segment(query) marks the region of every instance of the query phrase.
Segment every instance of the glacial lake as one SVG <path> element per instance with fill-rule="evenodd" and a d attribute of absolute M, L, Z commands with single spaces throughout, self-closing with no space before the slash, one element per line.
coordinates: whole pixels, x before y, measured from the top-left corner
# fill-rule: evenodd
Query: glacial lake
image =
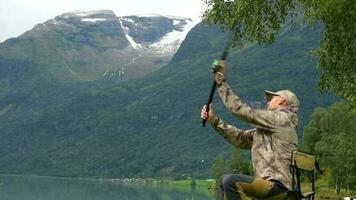
<path fill-rule="evenodd" d="M 78 179 L 60 178 L 46 177 L 24 176 L 18 176 L 0 175 L 0 199 L 3 200 L 213 200 L 214 198 L 210 196 L 197 193 L 193 190 L 189 192 L 184 192 L 173 188 L 169 189 L 156 186 L 155 187 L 142 184 L 129 184 L 118 181 L 102 181 L 95 179 Z"/>

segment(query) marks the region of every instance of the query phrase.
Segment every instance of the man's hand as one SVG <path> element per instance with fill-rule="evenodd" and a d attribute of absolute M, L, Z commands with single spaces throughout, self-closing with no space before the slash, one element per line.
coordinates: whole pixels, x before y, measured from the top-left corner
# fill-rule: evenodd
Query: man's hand
<path fill-rule="evenodd" d="M 223 73 L 225 76 L 226 73 L 227 65 L 225 60 L 220 60 L 220 66 L 221 66 L 218 71 L 219 72 Z"/>
<path fill-rule="evenodd" d="M 226 61 L 224 60 L 220 60 L 220 66 L 219 70 L 215 73 L 215 80 L 218 85 L 220 85 L 225 81 L 226 69 Z"/>
<path fill-rule="evenodd" d="M 201 118 L 203 119 L 207 119 L 208 122 L 212 124 L 215 122 L 216 118 L 214 110 L 212 104 L 210 104 L 209 107 L 209 112 L 207 112 L 206 105 L 204 105 L 201 111 Z"/>

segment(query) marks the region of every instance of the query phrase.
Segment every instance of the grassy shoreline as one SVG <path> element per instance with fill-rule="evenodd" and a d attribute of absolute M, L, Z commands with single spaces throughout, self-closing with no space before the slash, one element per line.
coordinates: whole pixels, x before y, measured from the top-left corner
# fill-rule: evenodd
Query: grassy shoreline
<path fill-rule="evenodd" d="M 210 196 L 215 196 L 215 192 L 211 189 L 215 187 L 215 180 L 211 180 L 191 179 L 183 179 L 181 180 L 159 180 L 156 182 L 157 186 L 158 186 L 169 189 L 176 189 L 180 191 L 187 192 L 193 192 L 202 194 Z"/>
<path fill-rule="evenodd" d="M 213 188 L 215 188 L 215 181 L 213 180 L 187 179 L 181 180 L 171 180 L 167 179 L 167 180 L 161 179 L 163 180 L 156 180 L 156 182 L 160 184 L 163 188 L 172 189 L 177 189 L 184 192 L 192 192 L 193 190 L 198 193 L 199 193 L 213 197 L 215 196 L 215 192 Z M 352 197 L 356 196 L 356 190 L 350 190 L 347 195 L 343 189 L 340 194 L 336 194 L 334 189 L 330 187 L 325 179 L 321 179 L 316 181 L 316 200 L 342 200 L 346 197 Z M 306 191 L 311 188 L 310 183 L 306 182 L 302 182 L 302 189 Z M 193 181 L 195 181 L 195 189 L 192 189 L 193 185 L 192 184 Z"/>
<path fill-rule="evenodd" d="M 134 186 L 140 186 L 144 185 L 149 187 L 160 188 L 179 191 L 187 193 L 195 193 L 200 194 L 211 197 L 215 197 L 215 180 L 209 179 L 190 179 L 192 178 L 176 180 L 169 178 L 146 178 L 148 179 L 134 178 L 130 179 L 128 178 L 124 179 L 112 178 L 91 178 L 69 177 L 56 177 L 48 176 L 26 175 L 18 175 L 0 174 L 0 176 L 12 176 L 25 177 L 48 178 L 62 179 L 75 180 L 81 180 L 105 182 L 115 184 L 122 184 Z M 346 197 L 352 197 L 356 196 L 356 190 L 350 190 L 347 195 L 343 189 L 340 194 L 336 194 L 334 189 L 329 186 L 327 177 L 323 177 L 318 179 L 316 183 L 316 200 L 342 200 Z M 302 182 L 302 188 L 304 192 L 311 188 L 310 183 L 306 182 Z"/>

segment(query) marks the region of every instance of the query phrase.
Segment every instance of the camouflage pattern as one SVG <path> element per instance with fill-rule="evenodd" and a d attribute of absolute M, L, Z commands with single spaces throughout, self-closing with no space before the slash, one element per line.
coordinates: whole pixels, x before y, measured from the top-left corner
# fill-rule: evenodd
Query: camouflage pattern
<path fill-rule="evenodd" d="M 262 178 L 266 180 L 277 180 L 284 184 L 287 188 L 291 189 L 292 181 L 292 176 L 290 172 L 291 156 L 291 152 L 297 149 L 298 140 L 297 138 L 296 129 L 298 122 L 298 117 L 296 113 L 292 112 L 287 108 L 278 110 L 254 109 L 242 102 L 240 98 L 232 92 L 230 87 L 227 83 L 223 83 L 218 86 L 218 93 L 226 107 L 236 116 L 252 125 L 256 129 L 248 130 L 242 130 L 226 123 L 223 120 L 219 119 L 213 124 L 214 129 L 230 143 L 239 148 L 251 150 L 254 174 L 254 176 Z"/>
<path fill-rule="evenodd" d="M 273 92 L 268 90 L 265 90 L 265 93 L 268 101 L 270 101 L 271 100 L 273 96 L 279 96 L 284 97 L 289 107 L 299 107 L 300 105 L 299 99 L 297 97 L 294 93 L 289 90 L 281 90 L 277 92 Z"/>

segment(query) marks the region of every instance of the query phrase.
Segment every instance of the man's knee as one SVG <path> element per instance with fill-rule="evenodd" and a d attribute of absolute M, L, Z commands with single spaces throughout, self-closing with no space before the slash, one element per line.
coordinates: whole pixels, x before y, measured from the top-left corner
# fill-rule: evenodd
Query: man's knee
<path fill-rule="evenodd" d="M 220 183 L 225 189 L 234 186 L 232 187 L 236 187 L 236 183 L 238 182 L 247 183 L 251 183 L 254 179 L 253 177 L 240 174 L 228 174 L 221 176 Z"/>
<path fill-rule="evenodd" d="M 221 176 L 218 183 L 219 183 L 220 186 L 223 186 L 226 181 L 226 176 L 228 176 L 224 174 L 224 175 Z"/>
<path fill-rule="evenodd" d="M 225 176 L 224 174 L 221 178 L 221 182 L 224 187 L 225 187 L 229 186 L 234 185 L 234 180 L 233 175 L 227 174 Z"/>

